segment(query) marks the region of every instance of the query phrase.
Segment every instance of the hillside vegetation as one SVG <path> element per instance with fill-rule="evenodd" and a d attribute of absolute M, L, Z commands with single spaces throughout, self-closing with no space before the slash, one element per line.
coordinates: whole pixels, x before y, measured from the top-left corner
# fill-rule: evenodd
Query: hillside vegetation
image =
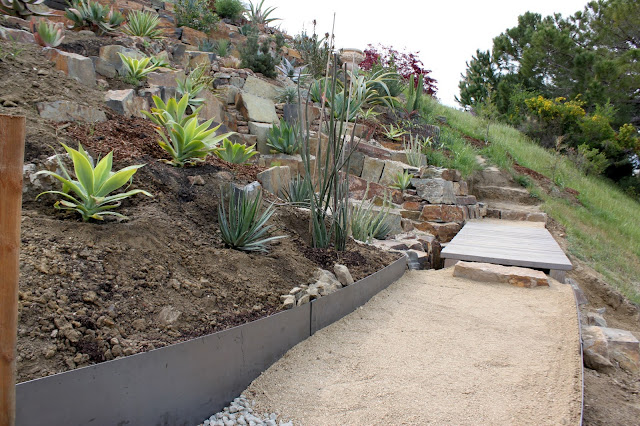
<path fill-rule="evenodd" d="M 488 146 L 479 152 L 501 168 L 512 171 L 513 161 L 544 175 L 552 181 L 555 189 L 570 188 L 577 190 L 580 206 L 554 195 L 554 189 L 548 193 L 537 188 L 530 181 L 530 190 L 544 201 L 542 208 L 566 229 L 570 254 L 587 263 L 604 276 L 608 283 L 614 286 L 633 302 L 640 304 L 640 204 L 625 194 L 613 183 L 600 177 L 588 176 L 578 170 L 574 164 L 565 157 L 536 144 L 513 127 L 491 121 L 488 130 Z M 446 117 L 448 125 L 467 136 L 484 140 L 487 134 L 487 121 L 471 114 L 441 105 L 432 100 L 428 105 L 433 114 Z"/>

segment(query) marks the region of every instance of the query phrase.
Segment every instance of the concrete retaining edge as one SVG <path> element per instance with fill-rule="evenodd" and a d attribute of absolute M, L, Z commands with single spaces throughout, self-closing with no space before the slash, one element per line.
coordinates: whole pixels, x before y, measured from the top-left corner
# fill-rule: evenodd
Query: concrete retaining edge
<path fill-rule="evenodd" d="M 402 276 L 406 269 L 406 258 L 402 257 L 383 269 L 343 289 L 299 307 L 233 328 L 162 348 L 22 383 L 16 385 L 16 425 L 25 426 L 49 424 L 60 425 L 188 425 L 197 424 L 212 413 L 219 411 L 242 392 L 250 383 L 291 348 L 319 330 L 350 313 Z"/>

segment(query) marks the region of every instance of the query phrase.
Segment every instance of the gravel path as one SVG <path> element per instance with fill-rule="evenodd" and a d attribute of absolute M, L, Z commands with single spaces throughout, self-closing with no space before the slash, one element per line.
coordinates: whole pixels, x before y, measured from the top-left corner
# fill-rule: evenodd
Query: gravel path
<path fill-rule="evenodd" d="M 495 284 L 479 283 L 452 277 L 452 269 L 436 271 L 411 271 L 360 309 L 321 331 L 295 347 L 251 384 L 245 393 L 248 399 L 255 400 L 255 411 L 281 414 L 277 420 L 293 420 L 294 425 L 449 424 L 578 424 L 580 412 L 580 367 L 577 320 L 571 288 L 555 282 L 548 288 L 527 289 Z"/>

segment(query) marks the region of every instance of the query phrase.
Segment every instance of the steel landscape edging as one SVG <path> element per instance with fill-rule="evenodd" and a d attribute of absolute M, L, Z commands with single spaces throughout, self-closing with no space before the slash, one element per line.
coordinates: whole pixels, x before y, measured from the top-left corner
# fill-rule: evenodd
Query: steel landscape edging
<path fill-rule="evenodd" d="M 16 385 L 16 426 L 27 426 L 49 424 L 70 426 L 79 425 L 196 425 L 213 413 L 219 411 L 242 392 L 256 378 L 290 349 L 323 327 L 351 312 L 399 278 L 406 269 L 406 260 L 404 256 L 383 269 L 343 289 L 305 305 L 226 330 L 162 348 L 22 383 Z M 330 303 L 340 303 L 340 308 L 330 309 Z M 327 301 L 319 304 L 325 297 Z"/>

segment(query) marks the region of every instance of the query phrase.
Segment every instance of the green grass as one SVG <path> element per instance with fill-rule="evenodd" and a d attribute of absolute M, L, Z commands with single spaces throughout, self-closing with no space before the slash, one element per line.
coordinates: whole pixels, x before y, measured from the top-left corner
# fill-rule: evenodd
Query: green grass
<path fill-rule="evenodd" d="M 583 206 L 576 206 L 563 199 L 535 189 L 529 189 L 543 199 L 543 210 L 566 228 L 570 253 L 588 264 L 601 274 L 607 282 L 615 287 L 633 302 L 640 304 L 640 204 L 626 195 L 611 182 L 598 177 L 588 176 L 581 172 L 567 159 L 537 145 L 517 130 L 507 125 L 492 123 L 489 128 L 489 140 L 491 145 L 482 152 L 492 163 L 511 171 L 512 162 L 509 155 L 519 163 L 548 177 L 560 187 L 570 187 L 580 192 L 578 199 Z M 486 121 L 467 113 L 443 106 L 431 100 L 428 105 L 435 115 L 445 116 L 451 127 L 469 136 L 484 140 L 486 132 Z"/>

